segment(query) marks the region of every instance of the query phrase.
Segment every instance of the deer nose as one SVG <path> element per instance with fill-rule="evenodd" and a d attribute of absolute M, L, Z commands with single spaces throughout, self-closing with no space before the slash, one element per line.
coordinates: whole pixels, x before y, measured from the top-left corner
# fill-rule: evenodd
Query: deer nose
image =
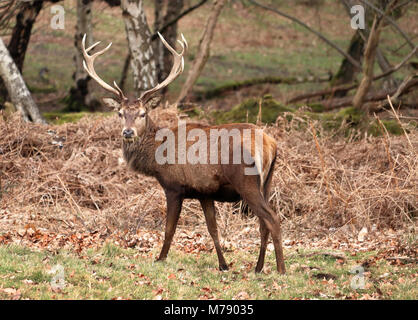
<path fill-rule="evenodd" d="M 132 138 L 132 137 L 134 133 L 135 132 L 131 129 L 124 129 L 122 135 L 123 133 L 123 137 L 128 139 L 131 138 Z"/>

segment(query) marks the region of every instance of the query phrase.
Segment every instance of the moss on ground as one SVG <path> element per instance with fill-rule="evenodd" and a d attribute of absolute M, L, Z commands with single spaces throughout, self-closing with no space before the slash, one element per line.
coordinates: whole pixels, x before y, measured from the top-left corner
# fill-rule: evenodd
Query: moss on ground
<path fill-rule="evenodd" d="M 262 114 L 261 122 L 269 124 L 275 122 L 278 116 L 286 114 L 286 119 L 291 122 L 294 112 L 300 118 L 307 120 L 315 120 L 319 121 L 325 130 L 334 131 L 340 129 L 343 125 L 347 128 L 341 131 L 345 135 L 349 135 L 352 130 L 360 130 L 374 136 L 378 136 L 382 134 L 382 130 L 375 119 L 371 120 L 361 111 L 353 107 L 347 107 L 334 112 L 323 112 L 324 106 L 318 103 L 308 104 L 309 111 L 303 109 L 302 107 L 307 105 L 298 105 L 294 107 L 285 106 L 273 99 L 271 95 L 265 95 L 262 99 L 252 98 L 246 100 L 240 104 L 235 106 L 230 111 L 215 111 L 211 113 L 209 117 L 217 124 L 240 122 L 256 123 L 259 110 L 259 104 L 261 100 Z M 398 135 L 403 134 L 403 129 L 396 120 L 381 120 L 387 131 L 391 134 Z M 190 115 L 195 115 L 199 111 L 194 110 Z M 301 126 L 302 129 L 307 126 Z M 203 113 L 199 112 L 200 116 Z"/>
<path fill-rule="evenodd" d="M 230 111 L 216 111 L 211 114 L 217 124 L 236 122 L 247 122 L 247 115 L 248 117 L 248 123 L 256 123 L 259 110 L 260 99 L 255 98 L 251 98 L 246 100 L 242 103 L 233 107 Z M 272 98 L 271 95 L 265 95 L 261 101 L 262 114 L 261 121 L 264 123 L 274 123 L 276 120 L 279 114 L 283 114 L 285 112 L 295 112 L 295 109 L 281 104 Z"/>
<path fill-rule="evenodd" d="M 381 120 L 382 123 L 386 129 L 390 134 L 399 135 L 403 134 L 403 130 L 402 128 L 396 120 Z M 368 129 L 368 133 L 373 136 L 379 136 L 383 134 L 382 129 L 378 122 L 375 119 L 374 121 L 370 123 Z"/>

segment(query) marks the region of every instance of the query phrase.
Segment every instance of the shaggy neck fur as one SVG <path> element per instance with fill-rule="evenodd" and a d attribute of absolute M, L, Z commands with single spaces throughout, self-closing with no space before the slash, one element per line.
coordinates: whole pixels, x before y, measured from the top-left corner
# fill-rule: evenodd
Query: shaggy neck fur
<path fill-rule="evenodd" d="M 125 160 L 130 168 L 135 171 L 151 176 L 156 176 L 155 166 L 156 168 L 155 153 L 156 148 L 155 141 L 155 136 L 158 129 L 159 129 L 150 118 L 146 114 L 146 127 L 142 135 L 137 137 L 138 138 L 131 142 L 129 141 L 123 140 L 123 155 Z"/>

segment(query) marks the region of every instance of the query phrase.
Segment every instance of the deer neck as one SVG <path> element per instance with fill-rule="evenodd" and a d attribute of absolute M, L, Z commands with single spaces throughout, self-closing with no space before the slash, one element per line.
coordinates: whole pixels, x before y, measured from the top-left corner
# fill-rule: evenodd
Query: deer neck
<path fill-rule="evenodd" d="M 155 143 L 155 134 L 159 128 L 155 124 L 147 114 L 146 116 L 146 127 L 144 131 L 140 136 L 132 142 L 128 142 L 124 140 L 122 145 L 123 153 L 124 158 L 130 168 L 135 171 L 151 176 L 155 176 L 156 172 L 155 171 L 156 166 L 155 155 L 156 146 Z"/>

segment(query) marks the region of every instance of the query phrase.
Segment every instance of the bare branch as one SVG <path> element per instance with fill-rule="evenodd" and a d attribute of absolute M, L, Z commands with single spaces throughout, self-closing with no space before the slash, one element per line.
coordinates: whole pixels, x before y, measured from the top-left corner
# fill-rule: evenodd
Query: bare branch
<path fill-rule="evenodd" d="M 176 104 L 183 103 L 188 96 L 205 65 L 209 57 L 210 51 L 210 46 L 214 33 L 215 28 L 220 14 L 227 0 L 216 0 L 212 2 L 212 9 L 207 21 L 202 35 L 198 46 L 197 55 L 189 72 L 186 80 L 177 99 Z"/>
<path fill-rule="evenodd" d="M 316 35 L 330 46 L 336 50 L 342 55 L 352 64 L 356 67 L 356 68 L 361 69 L 359 62 L 355 60 L 352 56 L 347 53 L 334 43 L 328 39 L 322 34 L 315 30 L 314 30 L 304 23 L 298 19 L 294 17 L 280 11 L 274 8 L 269 7 L 259 3 L 253 0 L 247 0 L 251 3 L 255 5 L 265 9 L 271 11 L 292 21 L 297 23 Z"/>
<path fill-rule="evenodd" d="M 404 38 L 410 46 L 412 48 L 416 47 L 415 46 L 415 45 L 405 32 L 400 28 L 396 22 L 387 15 L 387 13 L 383 12 L 383 11 L 372 4 L 369 1 L 365 0 L 359 0 L 370 7 L 377 12 L 382 15 L 385 20 L 386 20 L 395 27 L 395 28 Z"/>
<path fill-rule="evenodd" d="M 338 91 L 344 91 L 346 92 L 356 88 L 358 84 L 353 84 L 351 85 L 338 86 L 328 89 L 326 89 L 310 93 L 299 95 L 288 100 L 287 103 L 292 103 L 306 99 L 314 97 L 332 94 Z M 375 81 L 385 77 L 397 71 L 406 64 L 406 62 L 418 51 L 418 46 L 416 46 L 400 63 L 383 73 L 377 76 L 373 77 L 373 81 Z"/>
<path fill-rule="evenodd" d="M 362 108 L 363 100 L 367 93 L 371 85 L 373 77 L 373 71 L 377 48 L 380 39 L 380 35 L 382 27 L 382 23 L 380 19 L 379 21 L 375 18 L 372 28 L 370 32 L 367 44 L 364 55 L 363 73 L 363 77 L 356 93 L 353 99 L 353 106 L 357 109 Z"/>
<path fill-rule="evenodd" d="M 324 106 L 324 110 L 331 110 L 341 108 L 347 106 L 352 106 L 352 97 L 343 97 L 345 98 L 326 99 L 328 100 L 316 101 L 313 103 L 317 104 L 321 104 Z M 395 95 L 399 88 L 387 90 L 382 90 L 377 92 L 369 93 L 363 98 L 363 103 L 370 102 L 380 101 L 385 99 L 388 95 L 390 96 Z M 411 79 L 403 84 L 401 90 L 398 95 L 398 98 L 414 90 L 418 87 L 418 80 L 415 76 Z M 373 107 L 375 108 L 371 108 L 372 111 L 375 111 L 379 108 Z"/>
<path fill-rule="evenodd" d="M 163 26 L 157 31 L 152 35 L 151 40 L 153 41 L 157 39 L 158 39 L 158 33 L 159 33 L 163 34 L 167 29 L 176 23 L 182 18 L 193 11 L 201 6 L 207 2 L 207 0 L 203 0 L 196 4 L 197 5 L 192 6 L 185 10 L 172 20 Z"/>
<path fill-rule="evenodd" d="M 392 68 L 381 74 L 373 78 L 374 81 L 385 77 L 393 73 L 398 70 L 414 55 L 415 55 L 418 49 L 418 46 L 415 46 L 411 52 L 398 64 Z"/>
<path fill-rule="evenodd" d="M 413 84 L 416 79 L 414 80 L 414 76 L 415 78 L 418 76 L 416 75 L 411 75 L 406 78 L 403 81 L 399 86 L 396 91 L 390 96 L 390 100 L 395 103 L 398 103 L 399 101 L 399 97 L 409 88 L 411 84 Z M 377 110 L 385 108 L 389 105 L 388 102 L 388 101 L 382 103 L 376 108 Z"/>

